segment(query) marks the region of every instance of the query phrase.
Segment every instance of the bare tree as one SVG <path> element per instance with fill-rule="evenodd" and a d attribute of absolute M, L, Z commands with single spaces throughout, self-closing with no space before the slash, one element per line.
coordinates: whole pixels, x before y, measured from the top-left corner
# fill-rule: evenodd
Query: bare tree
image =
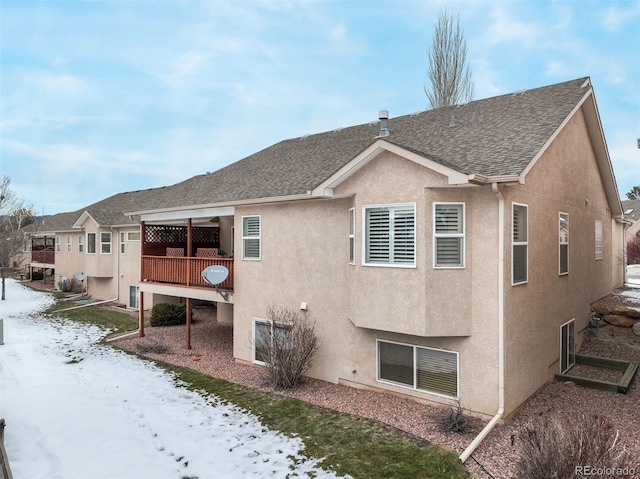
<path fill-rule="evenodd" d="M 318 347 L 318 339 L 314 330 L 315 324 L 306 313 L 283 307 L 277 308 L 270 306 L 267 310 L 267 316 L 268 322 L 258 325 L 254 345 L 257 359 L 261 360 L 266 365 L 263 371 L 265 380 L 271 387 L 283 389 L 295 387 L 303 381 L 305 375 L 312 366 L 312 361 Z"/>
<path fill-rule="evenodd" d="M 429 65 L 427 75 L 431 84 L 430 88 L 423 87 L 432 109 L 458 104 L 472 100 L 474 93 L 474 86 L 467 55 L 467 46 L 460 25 L 459 15 L 450 13 L 445 10 L 441 10 L 436 24 L 431 47 L 427 50 Z"/>
<path fill-rule="evenodd" d="M 32 207 L 26 206 L 22 200 L 18 200 L 10 187 L 11 183 L 7 176 L 3 176 L 0 182 L 0 273 L 2 285 L 1 300 L 6 300 L 5 290 L 6 291 L 5 281 L 9 268 L 12 267 L 12 262 L 24 249 L 24 242 L 25 238 L 24 227 L 32 223 L 34 219 L 34 211 Z"/>

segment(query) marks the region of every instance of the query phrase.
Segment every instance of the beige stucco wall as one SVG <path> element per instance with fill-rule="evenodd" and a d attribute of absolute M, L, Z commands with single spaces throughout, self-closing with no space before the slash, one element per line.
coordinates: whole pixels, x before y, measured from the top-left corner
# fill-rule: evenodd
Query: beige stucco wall
<path fill-rule="evenodd" d="M 505 268 L 506 298 L 506 412 L 509 413 L 559 372 L 560 326 L 575 317 L 575 332 L 580 332 L 587 326 L 591 303 L 609 294 L 614 286 L 620 283 L 620 229 L 613 223 L 581 111 L 578 111 L 527 175 L 526 184 L 504 189 L 507 218 L 505 227 L 507 268 Z M 529 278 L 526 284 L 511 286 L 511 210 L 513 202 L 528 204 L 529 238 Z M 559 275 L 559 256 L 558 224 L 560 212 L 569 213 L 569 275 Z M 595 261 L 595 220 L 603 221 L 604 260 Z M 582 338 L 581 332 L 578 337 L 579 345 Z"/>
<path fill-rule="evenodd" d="M 83 236 L 83 243 L 85 240 L 83 231 L 75 231 L 73 232 L 65 232 L 57 234 L 56 238 L 60 237 L 60 251 L 55 251 L 55 284 L 57 288 L 61 275 L 71 279 L 77 273 L 84 270 L 84 253 L 78 253 L 78 237 Z M 67 239 L 68 235 L 71 239 L 71 252 L 67 251 Z"/>
<path fill-rule="evenodd" d="M 114 299 L 119 303 L 129 306 L 129 288 L 139 284 L 140 259 L 140 241 L 127 239 L 127 232 L 140 232 L 140 227 L 135 225 L 119 228 L 99 228 L 91 218 L 87 218 L 82 225 L 82 229 L 71 233 L 63 233 L 56 235 L 61 238 L 61 250 L 55 252 L 56 272 L 56 286 L 61 275 L 71 278 L 77 273 L 83 271 L 87 276 L 83 284 L 91 297 L 101 300 Z M 100 252 L 100 232 L 110 232 L 112 236 L 111 247 L 111 253 L 105 254 Z M 87 233 L 96 233 L 96 254 L 87 253 Z M 120 232 L 125 232 L 125 250 L 124 254 L 120 252 Z M 67 236 L 71 236 L 72 244 L 71 252 L 67 251 Z M 82 236 L 83 252 L 78 251 L 78 236 Z"/>
<path fill-rule="evenodd" d="M 242 215 L 260 214 L 262 230 L 262 257 L 260 261 L 241 260 L 241 234 L 236 235 L 236 282 L 234 300 L 234 356 L 240 360 L 252 361 L 252 317 L 264 318 L 268 305 L 299 308 L 301 302 L 307 302 L 320 339 L 320 348 L 310 375 L 332 382 L 341 381 L 390 390 L 425 400 L 449 402 L 436 395 L 381 383 L 376 380 L 376 338 L 457 351 L 460 365 L 460 396 L 464 407 L 491 415 L 497 410 L 497 232 L 497 201 L 488 187 L 448 188 L 444 177 L 408 160 L 386 153 L 372 161 L 333 192 L 347 198 L 236 208 L 235 225 L 242 225 Z M 416 268 L 362 266 L 362 205 L 416 202 Z M 432 215 L 434 201 L 466 202 L 466 268 L 453 270 L 433 270 Z M 351 206 L 356 210 L 356 265 L 348 265 L 348 211 Z"/>

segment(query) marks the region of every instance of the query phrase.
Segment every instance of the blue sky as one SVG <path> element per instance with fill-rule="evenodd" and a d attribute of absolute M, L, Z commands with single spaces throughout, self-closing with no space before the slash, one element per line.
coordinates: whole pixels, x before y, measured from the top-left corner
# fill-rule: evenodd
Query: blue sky
<path fill-rule="evenodd" d="M 477 99 L 591 75 L 621 197 L 640 181 L 640 72 L 640 0 L 604 1 L 451 2 L 419 1 L 333 1 L 241 0 L 21 1 L 0 0 L 0 173 L 9 176 L 16 194 L 44 214 L 72 211 L 119 192 L 167 185 L 222 167 L 281 140 L 375 120 L 379 109 L 389 109 L 391 117 L 425 109 L 426 54 L 440 7 L 459 12 L 469 51 Z"/>

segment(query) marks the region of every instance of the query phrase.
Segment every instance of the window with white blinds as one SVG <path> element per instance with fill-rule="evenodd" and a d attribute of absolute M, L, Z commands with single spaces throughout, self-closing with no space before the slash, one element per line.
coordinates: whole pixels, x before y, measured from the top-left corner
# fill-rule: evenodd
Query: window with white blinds
<path fill-rule="evenodd" d="M 243 259 L 261 259 L 261 225 L 260 216 L 256 215 L 254 216 L 243 216 L 243 234 L 242 238 L 243 244 Z"/>
<path fill-rule="evenodd" d="M 559 274 L 561 275 L 568 274 L 569 270 L 568 260 L 569 262 L 569 215 L 566 213 L 559 213 Z"/>
<path fill-rule="evenodd" d="M 377 345 L 378 371 L 378 380 L 423 391 L 454 398 L 458 398 L 458 376 L 459 364 L 457 352 L 378 340 Z"/>
<path fill-rule="evenodd" d="M 364 207 L 365 250 L 364 265 L 392 265 L 415 266 L 415 204 L 403 205 Z"/>
<path fill-rule="evenodd" d="M 524 283 L 528 282 L 528 206 L 519 204 L 513 204 L 512 219 L 512 285 Z"/>
<path fill-rule="evenodd" d="M 601 220 L 595 220 L 595 260 L 603 260 L 603 224 Z"/>
<path fill-rule="evenodd" d="M 464 267 L 465 220 L 464 217 L 465 208 L 463 203 L 434 203 L 434 267 L 439 268 L 457 268 Z"/>
<path fill-rule="evenodd" d="M 100 233 L 100 250 L 101 254 L 111 254 L 111 248 L 112 236 L 110 232 L 104 232 Z"/>

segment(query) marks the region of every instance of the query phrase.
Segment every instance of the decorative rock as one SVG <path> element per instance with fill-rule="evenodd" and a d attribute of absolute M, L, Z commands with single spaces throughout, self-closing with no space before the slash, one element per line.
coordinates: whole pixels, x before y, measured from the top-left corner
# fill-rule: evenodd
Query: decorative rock
<path fill-rule="evenodd" d="M 638 322 L 632 326 L 632 331 L 636 336 L 640 336 L 640 322 Z"/>
<path fill-rule="evenodd" d="M 621 315 L 609 314 L 610 315 L 605 315 L 601 318 L 608 323 L 616 326 L 627 327 L 632 327 L 636 322 L 632 319 L 626 316 Z"/>
<path fill-rule="evenodd" d="M 611 314 L 628 316 L 629 317 L 637 319 L 640 319 L 640 310 L 624 306 L 616 306 L 611 310 Z"/>
<path fill-rule="evenodd" d="M 601 316 L 604 315 L 610 314 L 611 312 L 608 307 L 595 304 L 591 308 L 593 312 Z"/>

